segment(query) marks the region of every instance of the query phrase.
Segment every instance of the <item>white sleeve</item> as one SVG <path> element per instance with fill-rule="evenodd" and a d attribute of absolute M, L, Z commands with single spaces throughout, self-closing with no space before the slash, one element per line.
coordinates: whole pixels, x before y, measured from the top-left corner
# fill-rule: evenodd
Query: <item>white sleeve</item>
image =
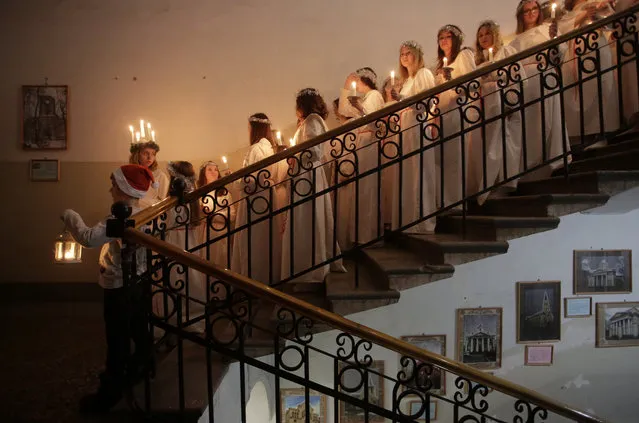
<path fill-rule="evenodd" d="M 159 171 L 157 181 L 159 183 L 158 192 L 158 199 L 161 200 L 165 199 L 168 195 L 169 190 L 170 186 L 168 177 L 163 171 Z"/>
<path fill-rule="evenodd" d="M 349 96 L 352 96 L 352 90 L 349 90 L 342 88 L 340 94 L 339 101 L 338 112 L 345 117 L 354 118 L 362 116 L 362 114 L 359 110 L 352 106 L 352 105 L 348 99 Z"/>
<path fill-rule="evenodd" d="M 62 217 L 64 221 L 65 227 L 71 234 L 76 241 L 86 248 L 94 248 L 105 244 L 115 239 L 107 237 L 106 232 L 106 223 L 103 221 L 90 228 L 86 225 L 78 213 L 73 210 L 68 209 L 63 212 Z"/>
<path fill-rule="evenodd" d="M 374 112 L 384 107 L 384 101 L 382 96 L 380 92 L 376 90 L 372 90 L 365 100 L 362 104 L 362 106 L 366 115 Z"/>
<path fill-rule="evenodd" d="M 435 79 L 431 71 L 425 68 L 422 68 L 416 73 L 413 88 L 409 94 L 411 96 L 427 90 L 435 86 Z"/>
<path fill-rule="evenodd" d="M 453 72 L 452 77 L 455 78 L 471 72 L 476 69 L 473 50 L 467 49 L 463 49 L 457 56 L 454 63 L 450 66 L 453 68 Z"/>

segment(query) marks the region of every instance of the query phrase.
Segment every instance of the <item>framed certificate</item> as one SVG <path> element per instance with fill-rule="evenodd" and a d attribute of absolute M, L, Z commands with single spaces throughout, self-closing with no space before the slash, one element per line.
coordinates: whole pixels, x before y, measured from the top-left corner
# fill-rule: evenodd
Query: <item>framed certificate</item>
<path fill-rule="evenodd" d="M 564 300 L 564 318 L 577 318 L 588 317 L 592 316 L 592 297 L 574 297 L 570 298 L 566 297 Z"/>
<path fill-rule="evenodd" d="M 55 159 L 35 159 L 30 161 L 29 170 L 30 168 L 30 180 L 34 182 L 54 182 L 59 181 L 60 175 L 59 160 Z"/>

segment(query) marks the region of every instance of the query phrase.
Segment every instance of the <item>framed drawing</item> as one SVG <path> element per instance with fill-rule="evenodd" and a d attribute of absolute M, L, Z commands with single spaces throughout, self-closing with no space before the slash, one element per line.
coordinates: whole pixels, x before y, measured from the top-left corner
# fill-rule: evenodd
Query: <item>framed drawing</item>
<path fill-rule="evenodd" d="M 429 418 L 428 421 L 430 422 L 437 419 L 437 401 L 429 401 L 429 406 L 427 411 L 425 405 L 422 401 L 417 400 L 413 400 L 408 403 L 409 408 L 408 413 L 409 418 L 418 422 L 426 422 L 426 415 L 428 411 Z"/>
<path fill-rule="evenodd" d="M 67 149 L 68 133 L 68 85 L 52 85 L 30 86 L 22 86 L 22 100 L 21 139 L 23 148 L 29 150 L 62 150 Z"/>
<path fill-rule="evenodd" d="M 456 347 L 457 360 L 474 367 L 482 369 L 496 369 L 501 367 L 502 308 L 467 308 L 465 309 L 457 309 L 457 319 L 456 323 L 457 339 L 457 349 Z"/>
<path fill-rule="evenodd" d="M 446 391 L 446 386 L 445 371 L 432 365 L 432 372 L 431 367 L 427 366 L 420 367 L 421 362 L 416 362 L 419 369 L 418 374 L 402 387 L 402 389 L 418 389 L 422 390 L 431 385 L 429 392 L 436 395 L 444 395 Z M 446 355 L 446 335 L 417 335 L 415 336 L 402 336 L 401 339 L 424 350 L 444 356 Z M 414 373 L 413 364 L 411 360 L 402 363 L 401 357 L 399 367 L 408 378 Z"/>
<path fill-rule="evenodd" d="M 280 389 L 281 409 L 281 418 L 284 423 L 294 423 L 306 421 L 306 409 L 305 390 L 302 388 L 295 388 L 291 389 Z M 308 409 L 310 413 L 309 421 L 313 423 L 327 423 L 327 418 L 326 399 L 325 395 L 310 390 L 309 395 L 310 405 Z"/>
<path fill-rule="evenodd" d="M 470 385 L 464 383 L 464 387 L 463 389 L 465 394 L 468 394 L 469 392 L 469 388 L 473 388 L 478 385 L 481 385 L 477 382 L 471 381 Z M 486 386 L 487 390 L 487 393 L 493 392 L 494 390 L 495 389 Z M 495 373 L 493 372 L 486 372 L 487 374 L 492 375 Z"/>
<path fill-rule="evenodd" d="M 373 361 L 370 367 L 366 368 L 350 363 L 339 362 L 339 390 L 358 399 L 365 400 L 369 403 L 384 408 L 384 361 Z M 363 422 L 365 419 L 364 410 L 347 402 L 340 401 L 340 423 L 356 423 Z M 367 422 L 384 422 L 385 418 L 369 413 Z M 368 393 L 365 397 L 365 389 Z"/>
<path fill-rule="evenodd" d="M 632 292 L 632 273 L 631 250 L 575 250 L 573 264 L 573 291 L 574 295 L 585 294 L 628 293 Z"/>
<path fill-rule="evenodd" d="M 560 281 L 545 281 L 541 282 L 517 282 L 517 343 L 559 341 L 561 329 L 561 308 Z"/>
<path fill-rule="evenodd" d="M 639 346 L 639 302 L 612 302 L 610 303 L 597 303 L 596 308 L 596 347 L 616 347 Z"/>
<path fill-rule="evenodd" d="M 30 180 L 34 182 L 54 182 L 59 181 L 60 177 L 59 160 L 55 159 L 35 159 L 30 161 L 29 165 L 30 175 Z"/>
<path fill-rule="evenodd" d="M 564 318 L 577 318 L 588 317 L 592 316 L 592 297 L 576 297 L 570 298 L 566 297 L 564 300 Z"/>
<path fill-rule="evenodd" d="M 527 345 L 525 349 L 525 366 L 549 366 L 553 364 L 553 359 L 554 345 Z"/>

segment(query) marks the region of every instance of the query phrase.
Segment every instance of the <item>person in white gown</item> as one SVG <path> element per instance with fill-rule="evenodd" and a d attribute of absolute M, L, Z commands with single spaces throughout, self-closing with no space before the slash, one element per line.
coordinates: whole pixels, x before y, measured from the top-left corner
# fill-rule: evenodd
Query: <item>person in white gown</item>
<path fill-rule="evenodd" d="M 481 131 L 475 131 L 470 154 L 470 171 L 471 192 L 478 192 L 489 188 L 507 177 L 516 176 L 520 171 L 521 159 L 521 113 L 515 112 L 485 125 L 483 140 Z M 478 69 L 504 59 L 514 53 L 513 49 L 508 46 L 504 46 L 499 25 L 490 19 L 480 23 L 476 34 L 475 53 L 475 62 Z M 498 85 L 499 77 L 497 72 L 492 72 L 481 79 L 481 95 L 483 99 L 483 112 L 485 121 L 502 115 L 502 102 L 506 104 L 519 105 L 517 101 L 519 91 L 519 84 L 502 79 L 502 83 L 511 83 L 507 86 L 502 88 Z M 496 192 L 512 191 L 517 187 L 517 180 L 511 180 Z M 490 191 L 477 197 L 478 204 L 482 205 L 489 196 Z M 484 174 L 486 178 L 486 185 L 484 188 Z M 524 78 L 520 71 L 519 77 Z M 504 159 L 507 164 L 504 168 Z"/>
<path fill-rule="evenodd" d="M 244 197 L 237 204 L 237 211 L 235 227 L 237 231 L 234 236 L 232 254 L 232 270 L 266 284 L 272 284 L 280 281 L 276 271 L 277 267 L 272 264 L 281 258 L 273 251 L 271 234 L 277 234 L 277 223 L 270 212 L 274 200 L 272 194 L 274 188 L 280 181 L 276 179 L 278 175 L 274 166 L 269 166 L 266 170 L 262 169 L 238 181 L 243 185 L 241 193 Z M 275 146 L 269 118 L 264 113 L 256 113 L 249 118 L 249 132 L 250 148 L 244 158 L 242 167 L 247 167 L 273 155 Z"/>
<path fill-rule="evenodd" d="M 628 56 L 621 55 L 623 61 L 628 63 L 623 64 L 620 74 L 622 84 L 623 100 L 623 114 L 627 124 L 637 126 L 639 125 L 639 94 L 638 85 L 639 63 L 637 60 L 637 53 L 635 50 L 634 53 Z M 620 12 L 639 4 L 639 0 L 618 0 L 616 4 L 616 11 Z M 635 33 L 629 33 L 623 39 L 618 41 L 617 50 L 625 43 L 634 43 Z M 639 21 L 639 13 L 635 13 L 635 17 L 636 21 L 634 25 Z M 630 47 L 626 46 L 626 51 L 631 51 Z"/>
<path fill-rule="evenodd" d="M 329 186 L 322 165 L 325 158 L 323 145 L 316 145 L 305 150 L 289 161 L 289 174 L 294 175 L 290 183 L 292 209 L 287 212 L 282 244 L 282 279 L 293 277 L 295 282 L 321 282 L 332 268 L 335 271 L 345 271 L 339 259 L 328 265 L 327 261 L 341 254 L 340 248 L 334 236 L 334 218 L 330 192 L 309 200 L 310 195 L 326 190 Z M 307 88 L 298 92 L 296 99 L 296 112 L 299 124 L 293 139 L 295 145 L 301 145 L 327 131 L 324 119 L 328 116 L 327 106 L 318 91 L 312 88 Z M 306 271 L 314 266 L 319 266 L 311 271 Z"/>
<path fill-rule="evenodd" d="M 448 90 L 439 95 L 439 108 L 441 112 L 441 121 L 440 139 L 452 137 L 444 142 L 442 146 L 438 147 L 435 163 L 439 180 L 438 201 L 440 207 L 446 207 L 461 201 L 469 193 L 468 154 L 472 140 L 472 132 L 460 133 L 464 129 L 470 127 L 472 123 L 464 121 L 461 117 L 459 101 L 463 100 L 455 90 Z M 434 72 L 436 77 L 436 82 L 440 84 L 475 70 L 474 52 L 469 48 L 463 47 L 464 35 L 458 26 L 448 24 L 440 28 L 437 34 L 437 61 Z M 465 168 L 463 168 L 462 157 L 462 148 L 465 155 Z M 461 184 L 463 174 L 466 180 L 465 187 Z M 461 207 L 460 203 L 455 207 Z"/>
<path fill-rule="evenodd" d="M 546 75 L 549 85 L 555 81 L 555 77 L 548 77 L 556 72 L 551 66 L 541 74 L 537 67 L 539 63 L 535 54 L 521 61 L 527 78 L 524 87 L 524 100 L 527 104 L 535 101 L 524 109 L 525 131 L 522 135 L 522 143 L 523 153 L 526 161 L 523 165 L 524 171 L 539 165 L 546 161 L 561 157 L 564 152 L 570 153 L 568 133 L 561 119 L 561 106 L 559 93 L 550 96 L 551 90 L 542 87 L 542 78 Z M 544 23 L 539 0 L 521 0 L 516 10 L 517 24 L 517 34 L 510 44 L 515 52 L 521 52 L 551 39 L 549 24 Z M 558 159 L 546 167 L 527 175 L 526 179 L 540 178 L 549 176 L 553 169 L 563 166 L 564 161 Z M 542 124 L 542 102 L 538 100 L 542 94 L 542 88 L 544 96 L 548 96 L 543 102 L 545 120 Z M 560 45 L 560 55 L 566 49 Z M 568 155 L 568 163 L 572 156 Z"/>
<path fill-rule="evenodd" d="M 435 153 L 433 148 L 428 148 L 432 142 L 424 136 L 426 131 L 432 138 L 429 130 L 424 129 L 428 123 L 424 108 L 420 105 L 414 105 L 401 111 L 399 124 L 401 129 L 401 136 L 394 141 L 386 141 L 386 143 L 396 142 L 399 149 L 401 168 L 397 175 L 397 184 L 394 189 L 399 193 L 393 196 L 391 226 L 393 230 L 420 221 L 406 230 L 407 233 L 431 233 L 435 229 L 435 217 L 422 221 L 420 220 L 436 211 L 436 184 Z M 395 89 L 391 90 L 393 100 L 403 100 L 435 87 L 435 81 L 432 72 L 424 67 L 423 49 L 416 41 L 407 41 L 401 44 L 399 55 L 399 76 L 401 80 L 401 89 L 398 94 Z M 393 146 L 389 144 L 384 147 L 392 157 Z M 419 153 L 406 158 L 403 156 L 419 150 Z"/>
<path fill-rule="evenodd" d="M 378 177 L 377 172 L 365 177 L 353 180 L 345 191 L 352 193 L 352 199 L 357 198 L 357 203 L 353 201 L 348 202 L 348 215 L 340 215 L 341 220 L 348 222 L 347 229 L 347 245 L 339 244 L 344 248 L 356 243 L 365 243 L 372 240 L 378 236 L 378 228 L 381 235 L 381 217 L 377 207 L 382 201 L 382 194 L 379 190 Z M 339 99 L 339 113 L 343 116 L 349 118 L 358 118 L 374 112 L 384 107 L 384 100 L 376 85 L 377 81 L 377 75 L 370 67 L 364 67 L 351 74 L 347 77 Z M 379 141 L 375 135 L 377 129 L 374 123 L 355 129 L 356 138 L 354 144 L 356 160 L 356 171 L 353 176 L 354 178 L 377 167 L 379 163 Z M 355 90 L 351 89 L 354 82 Z M 353 155 L 349 155 L 352 161 Z"/>
<path fill-rule="evenodd" d="M 398 186 L 399 165 L 396 163 L 387 167 L 382 170 L 382 191 L 383 195 L 382 204 L 382 212 L 383 224 L 385 229 L 390 229 L 392 225 L 393 206 L 394 202 L 398 205 L 398 200 L 394 200 L 394 197 L 398 196 L 397 190 Z M 387 118 L 388 130 L 387 136 L 382 141 L 382 156 L 381 160 L 383 164 L 387 163 L 400 156 L 396 147 L 399 145 L 398 137 L 389 130 L 399 123 L 397 119 Z M 396 93 L 401 91 L 401 79 L 393 76 L 393 78 L 387 77 L 384 81 L 381 91 L 384 102 L 384 107 L 391 105 L 397 102 L 393 97 L 393 89 Z"/>
<path fill-rule="evenodd" d="M 155 180 L 158 184 L 157 188 L 153 187 L 148 190 L 147 194 L 139 203 L 141 209 L 146 208 L 164 199 L 168 196 L 169 186 L 169 177 L 158 167 L 157 158 L 157 154 L 160 149 L 159 145 L 152 140 L 147 142 L 140 142 L 131 144 L 130 151 L 129 163 L 141 165 L 148 168 L 153 174 Z"/>

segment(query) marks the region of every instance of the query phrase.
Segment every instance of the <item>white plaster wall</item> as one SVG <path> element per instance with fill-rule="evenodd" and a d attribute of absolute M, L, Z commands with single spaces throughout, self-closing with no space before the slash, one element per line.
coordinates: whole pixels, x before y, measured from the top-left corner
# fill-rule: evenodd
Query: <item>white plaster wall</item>
<path fill-rule="evenodd" d="M 595 322 L 594 311 L 596 302 L 639 301 L 639 293 L 623 294 L 593 295 L 593 316 L 589 318 L 569 319 L 562 318 L 561 341 L 553 343 L 555 347 L 554 365 L 549 367 L 524 367 L 524 345 L 516 344 L 516 281 L 561 280 L 561 297 L 572 296 L 572 258 L 574 249 L 629 249 L 639 252 L 639 240 L 637 236 L 639 210 L 622 215 L 610 216 L 578 214 L 562 218 L 559 229 L 511 241 L 508 254 L 458 266 L 453 278 L 404 291 L 398 304 L 349 316 L 355 321 L 394 336 L 428 334 L 447 334 L 447 356 L 455 359 L 455 309 L 470 307 L 503 307 L 503 348 L 502 367 L 494 374 L 537 391 L 573 406 L 590 411 L 615 423 L 637 423 L 639 408 L 637 391 L 639 347 L 619 348 L 595 348 Z M 333 387 L 333 361 L 313 355 L 311 360 L 310 373 L 312 380 Z M 393 352 L 374 347 L 371 353 L 374 360 L 385 360 L 385 374 L 396 377 L 399 356 Z M 489 397 L 491 407 L 489 412 L 512 422 L 512 401 L 505 403 L 499 394 L 491 393 Z M 335 332 L 315 335 L 313 345 L 322 350 L 336 352 Z M 451 410 L 440 403 L 437 422 L 452 421 Z M 385 386 L 385 407 L 392 405 L 392 387 L 388 382 Z M 453 379 L 450 375 L 447 379 L 448 396 L 454 390 Z M 332 401 L 328 400 L 328 422 L 332 423 Z M 564 421 L 554 416 L 548 422 Z M 637 265 L 633 264 L 633 274 L 637 274 Z M 282 380 L 282 388 L 291 386 Z"/>
<path fill-rule="evenodd" d="M 274 0 L 3 0 L 0 4 L 0 57 L 4 58 L 0 83 L 0 160 L 23 161 L 44 154 L 23 152 L 19 145 L 20 85 L 48 83 L 70 85 L 70 130 L 69 149 L 64 152 L 47 152 L 47 156 L 69 161 L 123 161 L 128 155 L 128 125 L 141 117 L 149 120 L 156 126 L 163 160 L 218 158 L 247 144 L 247 116 L 261 110 L 270 115 L 275 127 L 283 129 L 285 139 L 292 135 L 295 123 L 294 96 L 297 90 L 311 85 L 319 89 L 329 101 L 336 97 L 346 75 L 358 67 L 373 66 L 383 78 L 397 64 L 399 43 L 407 39 L 416 39 L 425 46 L 427 56 L 432 59 L 436 50 L 435 37 L 438 27 L 447 23 L 459 24 L 468 35 L 467 42 L 472 44 L 477 24 L 483 19 L 492 18 L 500 22 L 505 32 L 513 31 L 516 0 L 485 0 L 471 12 L 468 0 L 451 0 L 444 2 L 417 0 L 324 0 L 320 1 Z"/>

